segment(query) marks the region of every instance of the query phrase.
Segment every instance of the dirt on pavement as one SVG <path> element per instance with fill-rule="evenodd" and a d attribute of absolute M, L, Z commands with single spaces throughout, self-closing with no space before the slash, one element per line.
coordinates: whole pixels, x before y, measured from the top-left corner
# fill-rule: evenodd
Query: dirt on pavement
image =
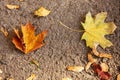
<path fill-rule="evenodd" d="M 0 31 L 0 68 L 3 72 L 4 73 L 0 73 L 0 77 L 1 77 L 5 80 L 8 78 L 12 78 L 15 80 L 26 80 L 32 73 L 36 74 L 36 80 L 62 80 L 63 77 L 69 77 L 73 79 L 74 80 L 99 80 L 98 76 L 95 74 L 91 68 L 87 72 L 83 71 L 81 73 L 77 73 L 69 71 L 66 70 L 66 67 L 70 65 L 78 65 L 85 66 L 87 63 L 87 53 L 89 52 L 89 48 L 86 47 L 85 42 L 86 41 L 80 40 L 82 33 L 74 32 L 67 29 L 61 25 L 60 25 L 58 21 L 61 21 L 68 26 L 74 29 L 80 30 L 82 27 L 80 23 L 80 21 L 84 21 L 86 13 L 91 12 L 93 16 L 94 15 L 100 12 L 106 11 L 108 14 L 106 21 L 106 22 L 110 22 L 112 21 L 116 24 L 117 28 L 113 35 L 105 36 L 115 45 L 113 46 L 105 49 L 105 53 L 106 52 L 110 53 L 113 57 L 112 59 L 108 59 L 104 58 L 99 61 L 104 62 L 108 64 L 110 69 L 109 70 L 110 74 L 112 75 L 111 80 L 116 80 L 116 76 L 120 73 L 120 24 L 120 0 L 24 0 L 21 2 L 18 0 L 0 0 L 0 25 L 8 30 L 9 34 L 7 38 Z M 45 40 L 46 45 L 39 49 L 30 53 L 30 54 L 26 55 L 22 53 L 22 52 L 15 48 L 11 41 L 12 31 L 13 33 L 13 28 L 17 28 L 19 29 L 22 24 L 24 25 L 29 22 L 30 22 L 34 25 L 36 29 L 36 33 L 40 32 L 43 30 L 48 29 L 49 31 L 48 35 Z M 42 6 L 51 11 L 51 13 L 46 17 L 38 17 L 34 16 L 33 12 L 36 10 Z M 11 10 L 6 8 L 7 3 L 8 4 L 13 4 L 20 5 L 20 9 L 15 9 Z M 40 69 L 37 69 L 36 65 L 30 63 L 30 62 L 33 58 L 34 59 L 38 61 L 40 65 Z M 100 48 L 99 48 L 99 50 L 104 50 Z"/>

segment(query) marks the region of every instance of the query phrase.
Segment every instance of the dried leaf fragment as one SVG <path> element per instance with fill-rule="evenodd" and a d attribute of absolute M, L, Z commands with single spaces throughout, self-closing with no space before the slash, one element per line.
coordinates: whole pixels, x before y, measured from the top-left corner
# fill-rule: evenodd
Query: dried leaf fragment
<path fill-rule="evenodd" d="M 73 80 L 70 78 L 62 78 L 62 80 Z"/>
<path fill-rule="evenodd" d="M 99 56 L 100 57 L 108 58 L 111 59 L 112 57 L 113 56 L 107 53 L 100 53 Z"/>
<path fill-rule="evenodd" d="M 36 78 L 35 74 L 31 74 L 31 76 L 25 80 L 34 80 L 35 76 Z"/>
<path fill-rule="evenodd" d="M 89 54 L 88 52 L 88 60 L 89 62 L 93 62 L 93 57 L 90 52 Z"/>
<path fill-rule="evenodd" d="M 8 32 L 5 28 L 1 27 L 0 29 L 3 34 L 7 37 L 8 36 Z"/>
<path fill-rule="evenodd" d="M 107 16 L 107 13 L 105 12 L 98 13 L 95 17 L 95 18 L 92 17 L 90 11 L 87 15 L 86 13 L 86 18 L 85 23 L 82 23 L 82 25 L 85 31 L 83 34 L 82 39 L 86 40 L 87 47 L 88 46 L 91 48 L 93 48 L 94 44 L 98 44 L 99 45 L 103 48 L 109 47 L 113 45 L 111 42 L 104 37 L 105 35 L 112 34 L 116 28 L 116 25 L 112 22 L 105 23 L 104 21 Z"/>
<path fill-rule="evenodd" d="M 0 68 L 0 73 L 4 73 L 3 72 Z"/>
<path fill-rule="evenodd" d="M 12 40 L 13 43 L 16 47 L 17 48 L 26 54 L 37 49 L 42 47 L 44 45 L 43 41 L 46 36 L 48 31 L 46 30 L 42 32 L 37 35 L 35 35 L 35 30 L 34 26 L 30 23 L 26 24 L 25 26 L 21 26 L 22 34 L 21 36 L 19 32 L 17 29 L 14 29 L 14 31 L 16 35 L 16 36 L 13 37 Z"/>
<path fill-rule="evenodd" d="M 36 60 L 34 58 L 31 62 L 37 66 L 38 68 L 39 66 L 39 62 Z"/>
<path fill-rule="evenodd" d="M 102 71 L 102 67 L 98 64 L 94 63 L 92 66 L 95 73 L 97 73 L 100 78 L 100 80 L 109 80 L 111 76 L 108 72 L 106 72 Z"/>
<path fill-rule="evenodd" d="M 92 64 L 92 62 L 88 62 L 86 66 L 85 67 L 85 71 L 87 71 L 90 67 Z"/>
<path fill-rule="evenodd" d="M 89 61 L 85 67 L 86 72 L 94 62 L 97 62 L 97 59 L 93 58 L 92 54 L 90 53 L 88 53 L 88 61 Z"/>
<path fill-rule="evenodd" d="M 2 76 L 1 78 L 0 76 L 0 80 L 3 80 Z"/>
<path fill-rule="evenodd" d="M 41 7 L 33 13 L 35 14 L 33 15 L 42 16 L 47 16 L 51 11 L 48 10 L 43 7 Z"/>
<path fill-rule="evenodd" d="M 94 59 L 91 53 L 88 53 L 88 61 L 92 63 L 97 61 L 98 60 Z"/>
<path fill-rule="evenodd" d="M 102 69 L 102 71 L 107 72 L 108 72 L 109 68 L 107 64 L 103 63 L 100 64 L 100 65 Z"/>
<path fill-rule="evenodd" d="M 11 78 L 10 78 L 7 80 L 15 80 Z"/>
<path fill-rule="evenodd" d="M 93 51 L 94 55 L 99 56 L 99 52 L 97 50 L 97 45 L 99 44 L 94 44 L 93 48 L 92 49 L 92 53 Z"/>
<path fill-rule="evenodd" d="M 98 46 L 94 45 L 94 48 L 93 46 L 92 50 L 94 54 L 95 55 L 99 57 L 102 57 L 111 59 L 112 57 L 113 56 L 107 53 L 99 53 L 96 48 Z"/>
<path fill-rule="evenodd" d="M 25 0 L 18 0 L 22 2 L 23 1 Z"/>
<path fill-rule="evenodd" d="M 117 75 L 117 80 L 120 80 L 120 74 Z"/>
<path fill-rule="evenodd" d="M 80 66 L 68 66 L 66 69 L 70 71 L 78 72 L 82 72 L 80 71 L 84 70 L 84 67 Z"/>
<path fill-rule="evenodd" d="M 9 4 L 5 6 L 9 9 L 16 9 L 21 8 L 17 5 L 11 5 Z"/>
<path fill-rule="evenodd" d="M 6 78 L 6 80 L 15 80 L 12 78 Z"/>

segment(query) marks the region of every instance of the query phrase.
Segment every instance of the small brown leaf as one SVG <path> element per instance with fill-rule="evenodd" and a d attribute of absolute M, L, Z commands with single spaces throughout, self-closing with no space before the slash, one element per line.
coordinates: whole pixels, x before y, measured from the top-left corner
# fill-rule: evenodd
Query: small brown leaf
<path fill-rule="evenodd" d="M 9 79 L 7 80 L 15 80 L 11 78 Z"/>
<path fill-rule="evenodd" d="M 97 59 L 94 59 L 91 53 L 88 53 L 88 61 L 92 63 L 97 61 Z"/>
<path fill-rule="evenodd" d="M 39 66 L 39 62 L 36 60 L 34 59 L 30 62 L 34 63 L 38 68 Z"/>
<path fill-rule="evenodd" d="M 94 62 L 97 62 L 97 59 L 94 59 L 91 53 L 88 53 L 88 61 L 89 61 L 85 67 L 86 72 Z"/>
<path fill-rule="evenodd" d="M 3 72 L 0 68 L 0 73 L 2 73 Z"/>
<path fill-rule="evenodd" d="M 111 59 L 112 57 L 113 56 L 107 53 L 99 53 L 96 48 L 96 45 L 94 45 L 94 48 L 93 46 L 92 50 L 95 56 L 100 57 L 108 58 Z"/>
<path fill-rule="evenodd" d="M 9 4 L 5 6 L 9 9 L 18 9 L 20 7 L 17 5 L 9 5 Z"/>
<path fill-rule="evenodd" d="M 103 63 L 100 64 L 100 65 L 102 69 L 102 71 L 107 72 L 108 72 L 109 68 L 107 64 Z"/>
<path fill-rule="evenodd" d="M 89 62 L 93 62 L 93 57 L 90 52 L 89 54 L 88 52 L 88 60 Z"/>
<path fill-rule="evenodd" d="M 33 27 L 31 23 L 29 23 L 24 26 L 21 26 L 22 34 L 21 36 L 16 28 L 15 30 L 14 28 L 14 31 L 16 35 L 16 36 L 13 37 L 12 41 L 13 43 L 16 47 L 17 48 L 26 54 L 31 52 L 32 51 L 36 50 L 36 49 L 40 48 L 44 45 L 43 41 L 46 36 L 48 31 L 46 30 L 41 33 L 40 33 L 37 35 L 35 35 L 35 30 L 34 25 Z"/>
<path fill-rule="evenodd" d="M 18 0 L 22 2 L 23 1 L 25 0 Z"/>
<path fill-rule="evenodd" d="M 88 62 L 86 66 L 85 67 L 85 71 L 87 71 L 90 67 L 92 64 L 92 62 Z"/>
<path fill-rule="evenodd" d="M 7 37 L 8 36 L 8 32 L 5 28 L 1 27 L 1 29 L 0 29 L 3 34 Z"/>
<path fill-rule="evenodd" d="M 31 76 L 25 80 L 34 80 L 35 76 L 35 74 L 31 74 Z"/>
<path fill-rule="evenodd" d="M 5 80 L 15 80 L 12 78 L 8 78 Z"/>
<path fill-rule="evenodd" d="M 76 72 L 80 72 L 85 69 L 83 68 L 85 67 L 80 66 L 69 66 L 68 65 L 67 70 Z"/>
<path fill-rule="evenodd" d="M 92 49 L 92 50 L 94 54 L 94 55 L 99 56 L 99 52 L 96 50 L 98 49 L 96 49 L 98 44 L 94 44 L 93 48 Z"/>
<path fill-rule="evenodd" d="M 43 7 L 41 7 L 33 13 L 35 14 L 33 15 L 42 16 L 46 16 L 51 12 Z"/>
<path fill-rule="evenodd" d="M 120 80 L 120 74 L 117 75 L 117 80 Z"/>
<path fill-rule="evenodd" d="M 113 56 L 107 53 L 100 53 L 99 56 L 100 57 L 108 58 L 111 59 L 112 57 Z"/>
<path fill-rule="evenodd" d="M 0 76 L 0 80 L 3 80 L 2 76 L 1 78 Z"/>
<path fill-rule="evenodd" d="M 73 80 L 70 78 L 62 78 L 62 80 Z"/>

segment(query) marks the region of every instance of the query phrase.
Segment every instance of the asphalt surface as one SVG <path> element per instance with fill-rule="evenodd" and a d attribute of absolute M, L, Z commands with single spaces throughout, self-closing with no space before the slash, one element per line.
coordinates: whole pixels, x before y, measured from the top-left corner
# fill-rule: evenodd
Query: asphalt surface
<path fill-rule="evenodd" d="M 36 80 L 62 80 L 63 77 L 68 77 L 73 79 L 74 80 L 99 80 L 99 78 L 93 72 L 91 68 L 86 72 L 84 71 L 80 73 L 71 72 L 66 70 L 66 67 L 70 65 L 78 65 L 85 66 L 87 63 L 87 53 L 88 53 L 90 49 L 86 47 L 85 42 L 86 41 L 80 40 L 82 33 L 71 31 L 60 25 L 58 21 L 61 21 L 68 26 L 74 29 L 80 30 L 82 27 L 80 23 L 80 21 L 84 21 L 86 13 L 90 11 L 93 15 L 104 11 L 108 13 L 108 18 L 107 16 L 106 22 L 109 22 L 114 21 L 117 26 L 117 28 L 113 35 L 105 36 L 115 45 L 104 50 L 100 48 L 99 49 L 100 51 L 104 51 L 109 53 L 114 56 L 113 57 L 112 59 L 99 59 L 100 62 L 104 62 L 108 64 L 110 69 L 109 70 L 110 74 L 112 74 L 112 76 L 111 80 L 115 80 L 118 73 L 120 73 L 120 69 L 119 71 L 120 65 L 120 0 L 23 0 L 23 3 L 18 0 L 0 0 L 0 26 L 1 26 L 7 29 L 9 33 L 8 37 L 5 37 L 1 31 L 0 34 L 0 68 L 3 72 L 4 73 L 0 73 L 0 77 L 1 77 L 5 80 L 8 78 L 12 78 L 15 80 L 24 80 L 28 78 L 32 73 L 36 74 Z M 48 35 L 45 40 L 46 45 L 43 47 L 27 55 L 23 54 L 22 52 L 15 48 L 11 41 L 11 38 L 13 34 L 13 28 L 18 28 L 19 30 L 21 25 L 24 25 L 29 22 L 30 22 L 34 25 L 36 29 L 36 33 L 38 33 L 42 31 L 43 30 L 48 29 Z M 51 11 L 51 13 L 46 17 L 38 17 L 34 16 L 33 12 L 40 7 L 42 6 Z M 20 5 L 20 8 L 11 10 L 6 8 L 7 3 L 8 4 L 13 4 Z M 34 59 L 38 61 L 40 65 L 39 69 L 37 69 L 36 65 L 30 63 L 30 62 L 33 58 Z"/>

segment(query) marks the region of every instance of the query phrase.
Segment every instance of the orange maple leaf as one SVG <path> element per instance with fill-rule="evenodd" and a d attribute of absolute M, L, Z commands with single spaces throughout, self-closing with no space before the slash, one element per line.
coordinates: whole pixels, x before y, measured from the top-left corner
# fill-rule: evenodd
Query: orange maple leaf
<path fill-rule="evenodd" d="M 42 32 L 37 35 L 35 35 L 34 31 L 35 33 L 35 29 L 34 26 L 30 23 L 26 24 L 25 26 L 21 26 L 22 35 L 20 35 L 19 31 L 16 29 L 14 29 L 14 31 L 16 35 L 16 36 L 13 37 L 12 40 L 13 43 L 16 47 L 17 48 L 26 54 L 28 54 L 30 52 L 42 47 L 44 45 L 43 41 L 47 34 L 48 30 L 46 30 Z"/>

